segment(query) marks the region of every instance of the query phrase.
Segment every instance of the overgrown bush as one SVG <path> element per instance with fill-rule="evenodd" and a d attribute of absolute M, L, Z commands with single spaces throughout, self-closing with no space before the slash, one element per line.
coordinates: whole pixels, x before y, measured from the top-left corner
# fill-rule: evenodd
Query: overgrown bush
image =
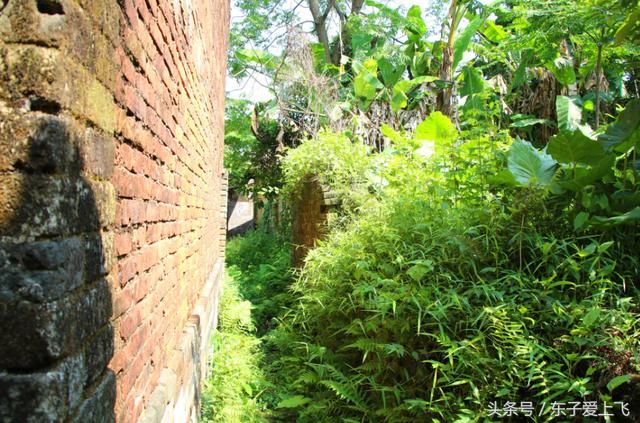
<path fill-rule="evenodd" d="M 345 135 L 321 131 L 316 138 L 304 141 L 301 145 L 294 149 L 289 150 L 283 161 L 283 169 L 285 184 L 285 193 L 294 196 L 301 187 L 301 182 L 309 175 L 319 176 L 324 184 L 331 186 L 341 197 L 352 194 L 353 189 L 367 181 L 368 171 L 371 165 L 367 147 L 360 143 L 354 143 Z"/>
<path fill-rule="evenodd" d="M 291 263 L 291 246 L 283 236 L 268 232 L 262 229 L 258 229 L 250 232 L 241 237 L 232 238 L 227 244 L 226 253 L 227 272 L 237 281 L 241 297 L 253 303 L 252 315 L 259 337 L 272 327 L 272 320 L 291 304 L 292 298 L 288 290 L 293 277 L 290 267 Z"/>
<path fill-rule="evenodd" d="M 271 409 L 278 400 L 271 378 L 277 376 L 272 373 L 266 374 L 262 369 L 265 365 L 265 355 L 262 348 L 260 336 L 271 328 L 273 318 L 291 305 L 292 297 L 288 291 L 292 278 L 290 269 L 291 255 L 289 245 L 281 236 L 259 229 L 228 240 L 226 252 L 226 277 L 220 304 L 218 328 L 212 339 L 213 349 L 211 377 L 205 383 L 202 412 L 203 422 L 214 422 L 237 423 L 270 421 Z"/>
<path fill-rule="evenodd" d="M 640 414 L 636 399 L 640 393 L 640 324 L 638 278 L 640 272 L 636 176 L 633 109 L 639 105 L 634 102 L 618 121 L 596 136 L 562 129 L 545 151 L 488 127 L 482 134 L 476 130 L 460 133 L 443 114 L 433 113 L 410 135 L 382 127 L 392 146 L 381 153 L 363 154 L 345 136 L 326 134 L 291 151 L 284 162 L 289 170 L 289 192 L 293 194 L 307 173 L 327 175 L 325 180 L 359 207 L 309 253 L 304 268 L 289 292 L 288 243 L 261 230 L 229 243 L 229 270 L 241 283 L 243 297 L 253 300 L 266 341 L 257 355 L 263 354 L 262 390 L 257 403 L 271 422 L 445 422 L 492 421 L 491 404 L 531 402 L 535 408 L 534 421 L 558 420 L 551 412 L 554 403 L 627 402 L 631 416 L 624 420 L 618 403 L 615 421 L 634 421 Z"/>
<path fill-rule="evenodd" d="M 258 400 L 265 381 L 260 366 L 261 355 L 259 347 L 260 341 L 255 336 L 255 328 L 251 318 L 251 303 L 241 298 L 237 280 L 227 275 L 220 303 L 218 327 L 212 338 L 213 350 L 213 360 L 211 368 L 211 377 L 206 381 L 202 397 L 202 421 L 206 423 L 221 422 L 229 423 L 252 422 L 264 422 L 266 415 Z"/>
<path fill-rule="evenodd" d="M 278 413 L 281 421 L 320 422 L 349 421 L 432 422 L 485 421 L 490 402 L 528 401 L 547 406 L 538 421 L 551 420 L 551 402 L 622 400 L 631 403 L 638 394 L 637 384 L 624 383 L 638 377 L 640 336 L 637 281 L 639 265 L 637 255 L 638 234 L 634 231 L 593 230 L 577 236 L 572 230 L 572 196 L 555 196 L 534 183 L 520 188 L 500 188 L 489 183 L 506 164 L 505 145 L 491 138 L 464 140 L 449 131 L 437 116 L 415 134 L 437 142 L 432 155 L 422 159 L 410 148 L 400 149 L 384 160 L 377 173 L 385 179 L 384 190 L 343 231 L 331 233 L 327 240 L 309 254 L 306 265 L 294 287 L 298 302 L 282 320 L 281 326 L 269 335 L 271 347 L 280 352 L 268 371 L 277 372 L 282 380 Z M 474 144 L 483 154 L 468 153 Z"/>

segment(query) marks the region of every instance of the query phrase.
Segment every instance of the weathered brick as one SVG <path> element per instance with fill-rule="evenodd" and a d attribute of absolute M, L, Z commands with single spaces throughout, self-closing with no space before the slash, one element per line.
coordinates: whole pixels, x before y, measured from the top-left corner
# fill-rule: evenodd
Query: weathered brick
<path fill-rule="evenodd" d="M 197 303 L 201 287 L 219 258 L 224 235 L 219 229 L 224 216 L 221 189 L 224 62 L 228 21 L 228 1 L 214 6 L 204 1 L 128 0 L 11 0 L 0 16 L 0 173 L 0 321 L 0 370 L 17 401 L 8 407 L 0 396 L 0 421 L 7 415 L 22 421 L 123 422 L 135 422 L 145 408 L 153 409 L 150 398 L 157 398 L 161 372 L 173 366 L 176 377 L 156 415 L 171 422 L 173 412 L 188 416 L 199 393 L 179 386 L 192 383 L 197 366 L 175 349 L 184 335 L 183 329 Z M 167 401 L 186 408 L 162 410 Z M 20 369 L 20 378 L 5 370 Z M 176 404 L 178 394 L 186 400 Z"/>
<path fill-rule="evenodd" d="M 90 393 L 89 397 L 81 404 L 77 413 L 72 419 L 72 422 L 77 423 L 93 422 L 98 423 L 111 423 L 115 421 L 115 416 L 113 406 L 115 402 L 116 389 L 115 386 L 115 378 L 112 372 L 106 371 L 100 381 Z"/>
<path fill-rule="evenodd" d="M 9 48 L 5 58 L 11 78 L 9 85 L 10 92 L 14 93 L 12 99 L 17 95 L 32 95 L 50 102 L 56 103 L 61 107 L 69 110 L 93 122 L 108 133 L 112 133 L 115 126 L 115 105 L 111 94 L 90 72 L 56 49 L 30 46 L 19 46 Z M 75 86 L 75 90 L 69 90 L 68 86 Z"/>
<path fill-rule="evenodd" d="M 22 300 L 0 303 L 0 368 L 9 369 L 26 369 L 45 365 L 71 352 L 80 350 L 85 340 L 101 327 L 107 323 L 111 314 L 111 306 L 110 293 L 106 281 L 103 280 L 92 287 L 76 292 L 73 296 L 46 303 L 34 303 Z M 15 336 L 19 332 L 19 337 Z"/>
<path fill-rule="evenodd" d="M 87 370 L 87 375 L 84 385 L 88 387 L 95 384 L 98 378 L 104 376 L 104 372 L 109 362 L 113 355 L 114 349 L 114 334 L 111 324 L 107 324 L 94 335 L 89 341 L 85 347 L 84 352 L 84 360 Z"/>
<path fill-rule="evenodd" d="M 132 239 L 131 232 L 127 231 L 122 232 L 118 232 L 115 236 L 115 249 L 118 256 L 122 256 L 127 254 L 132 251 Z"/>
<path fill-rule="evenodd" d="M 87 128 L 84 135 L 84 138 L 80 145 L 80 155 L 83 170 L 89 175 L 108 180 L 112 177 L 114 169 L 115 146 L 115 142 L 112 137 L 104 135 L 103 133 L 92 128 Z"/>
<path fill-rule="evenodd" d="M 83 265 L 85 254 L 82 241 L 78 238 L 46 241 L 17 243 L 13 242 L 0 242 L 0 297 L 7 303 L 21 299 L 38 302 L 56 300 L 81 285 L 83 281 Z"/>
<path fill-rule="evenodd" d="M 114 246 L 114 235 L 110 232 L 97 232 L 85 236 L 84 248 L 86 252 L 86 258 L 84 272 L 84 277 L 87 282 L 91 282 L 108 274 L 111 270 L 114 264 L 115 257 Z"/>

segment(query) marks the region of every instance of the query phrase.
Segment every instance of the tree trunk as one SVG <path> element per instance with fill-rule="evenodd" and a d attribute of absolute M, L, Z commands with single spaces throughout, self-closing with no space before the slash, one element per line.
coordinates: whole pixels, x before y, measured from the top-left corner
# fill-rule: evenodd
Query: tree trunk
<path fill-rule="evenodd" d="M 308 4 L 311 12 L 314 24 L 314 30 L 319 41 L 324 47 L 324 51 L 325 59 L 327 63 L 331 63 L 331 58 L 330 43 L 326 26 L 326 15 L 328 14 L 323 14 L 320 10 L 320 6 L 318 0 L 308 0 Z"/>
<path fill-rule="evenodd" d="M 364 0 L 352 0 L 352 4 L 351 11 L 352 14 L 359 14 L 364 4 Z"/>
<path fill-rule="evenodd" d="M 452 0 L 449 9 L 447 19 L 449 23 L 449 33 L 447 39 L 447 44 L 443 50 L 442 57 L 442 61 L 439 74 L 441 80 L 453 83 L 453 64 L 454 52 L 453 50 L 457 28 L 457 24 L 458 4 L 457 0 Z M 436 101 L 436 108 L 446 116 L 451 117 L 453 113 L 452 99 L 453 95 L 453 86 L 449 86 L 438 93 Z"/>
<path fill-rule="evenodd" d="M 602 56 L 603 44 L 598 42 L 598 50 L 596 68 L 595 73 L 596 71 L 595 79 L 596 77 L 595 90 L 595 121 L 594 126 L 597 131 L 599 126 L 600 108 L 600 89 L 602 69 Z"/>
<path fill-rule="evenodd" d="M 436 109 L 451 118 L 453 111 L 452 103 L 453 91 L 453 86 L 448 86 L 440 91 L 437 96 Z M 452 81 L 453 77 L 453 48 L 446 46 L 443 51 L 442 62 L 440 69 L 439 78 L 444 81 Z"/>

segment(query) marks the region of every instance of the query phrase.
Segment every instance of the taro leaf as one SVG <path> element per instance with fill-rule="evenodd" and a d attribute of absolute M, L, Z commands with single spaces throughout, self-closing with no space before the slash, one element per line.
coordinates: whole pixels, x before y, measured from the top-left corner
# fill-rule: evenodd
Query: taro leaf
<path fill-rule="evenodd" d="M 478 69 L 471 66 L 465 66 L 462 72 L 463 76 L 464 82 L 460 90 L 460 95 L 465 96 L 480 93 L 484 90 L 485 82 L 480 71 Z"/>
<path fill-rule="evenodd" d="M 557 96 L 556 101 L 556 106 L 558 123 L 558 127 L 561 131 L 566 130 L 572 131 L 578 129 L 582 118 L 582 113 L 580 107 L 576 105 L 574 101 L 570 98 L 565 96 Z"/>
<path fill-rule="evenodd" d="M 508 157 L 508 169 L 519 184 L 527 186 L 530 185 L 549 186 L 555 174 L 557 163 L 551 156 L 534 148 L 529 142 L 522 140 L 516 140 L 511 146 Z"/>
<path fill-rule="evenodd" d="M 432 141 L 438 144 L 449 144 L 458 136 L 457 131 L 454 125 L 449 118 L 440 112 L 436 111 L 431 113 L 423 122 L 419 124 L 414 133 L 414 139 L 422 141 Z"/>
<path fill-rule="evenodd" d="M 564 131 L 553 137 L 548 144 L 547 151 L 555 160 L 561 163 L 582 163 L 594 166 L 598 164 L 606 155 L 601 143 L 587 137 L 581 130 L 576 130 L 571 132 Z"/>
<path fill-rule="evenodd" d="M 404 64 L 401 57 L 395 56 L 391 56 L 389 57 L 384 57 L 379 59 L 378 63 L 380 70 L 381 75 L 385 86 L 390 87 L 397 83 L 405 69 Z"/>
<path fill-rule="evenodd" d="M 311 399 L 300 395 L 296 395 L 287 398 L 281 401 L 277 404 L 276 408 L 296 408 L 301 406 L 311 401 Z"/>
<path fill-rule="evenodd" d="M 634 145 L 640 144 L 640 100 L 634 99 L 628 103 L 626 107 L 620 114 L 616 122 L 610 125 L 605 132 L 598 138 L 603 144 L 608 151 L 625 152 Z"/>
<path fill-rule="evenodd" d="M 478 16 L 472 19 L 455 41 L 454 46 L 454 50 L 453 67 L 454 71 L 462 59 L 464 54 L 470 45 L 471 39 L 476 32 L 482 25 L 486 18 L 482 16 Z"/>

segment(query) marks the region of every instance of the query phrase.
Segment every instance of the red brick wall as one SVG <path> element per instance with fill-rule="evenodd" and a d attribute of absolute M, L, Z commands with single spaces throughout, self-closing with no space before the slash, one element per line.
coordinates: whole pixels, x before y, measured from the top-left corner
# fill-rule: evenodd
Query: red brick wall
<path fill-rule="evenodd" d="M 9 0 L 0 2 L 0 201 L 0 269 L 12 278 L 0 281 L 0 320 L 4 318 L 0 354 L 9 357 L 25 347 L 33 357 L 0 360 L 0 385 L 17 400 L 13 405 L 0 402 L 0 418 L 17 416 L 18 409 L 33 410 L 61 392 L 76 391 L 52 405 L 50 415 L 26 415 L 25 419 L 74 418 L 80 421 L 188 421 L 197 413 L 197 391 L 204 368 L 206 342 L 214 317 L 223 258 L 225 191 L 222 164 L 224 81 L 229 8 L 228 0 Z M 43 255 L 43 241 L 59 252 L 71 245 L 78 251 L 76 260 L 33 265 L 32 255 Z M 54 297 L 29 295 L 25 286 L 56 271 L 62 284 Z M 19 319 L 32 319 L 33 327 L 21 344 L 15 340 Z M 52 371 L 64 381 L 57 391 L 42 387 Z M 78 388 L 73 368 L 81 360 L 83 383 Z M 38 289 L 52 292 L 43 281 Z"/>

